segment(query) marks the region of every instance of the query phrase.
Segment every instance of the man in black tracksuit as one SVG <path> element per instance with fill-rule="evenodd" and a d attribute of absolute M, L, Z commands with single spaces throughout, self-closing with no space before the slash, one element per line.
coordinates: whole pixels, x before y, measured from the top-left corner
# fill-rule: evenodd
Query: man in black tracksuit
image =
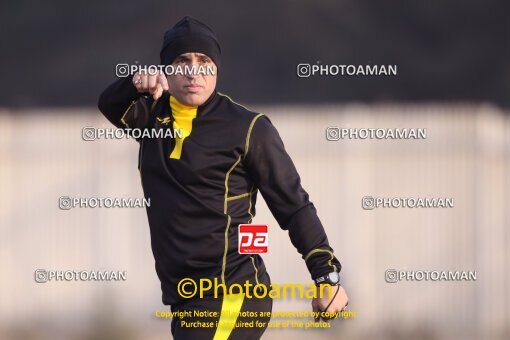
<path fill-rule="evenodd" d="M 307 194 L 300 184 L 300 178 L 277 131 L 267 116 L 249 110 L 215 90 L 215 83 L 202 76 L 184 76 L 152 77 L 138 73 L 114 82 L 101 94 L 98 106 L 109 121 L 119 128 L 162 129 L 181 129 L 183 136 L 139 139 L 139 167 L 144 193 L 152 201 L 147 210 L 157 274 L 161 281 L 164 304 L 171 305 L 173 311 L 196 309 L 224 312 L 227 302 L 211 297 L 184 299 L 177 293 L 177 285 L 182 278 L 191 278 L 198 282 L 201 278 L 216 279 L 227 286 L 235 283 L 270 284 L 270 279 L 260 255 L 238 254 L 238 225 L 251 223 L 255 210 L 257 195 L 260 191 L 272 213 L 282 229 L 288 230 L 292 243 L 303 257 L 312 278 L 327 283 L 332 274 L 338 273 L 341 267 L 329 244 L 323 227 Z M 220 48 L 214 33 L 204 24 L 192 18 L 186 17 L 165 34 L 161 57 L 162 65 L 209 64 L 220 67 Z M 176 339 L 200 338 L 231 339 L 259 339 L 266 328 L 258 328 L 192 329 L 181 327 L 178 318 L 173 318 L 172 333 Z M 243 298 L 241 310 L 271 311 L 272 299 Z M 315 301 L 314 309 L 325 309 L 330 301 L 333 305 L 328 311 L 340 311 L 348 301 L 343 290 L 339 285 L 340 294 L 334 299 Z M 176 88 L 180 78 L 184 85 Z"/>

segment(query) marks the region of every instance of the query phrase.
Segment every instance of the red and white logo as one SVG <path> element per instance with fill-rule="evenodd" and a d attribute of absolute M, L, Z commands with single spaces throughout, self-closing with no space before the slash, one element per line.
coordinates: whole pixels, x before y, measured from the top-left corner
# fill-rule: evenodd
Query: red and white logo
<path fill-rule="evenodd" d="M 240 224 L 238 230 L 238 250 L 240 254 L 267 253 L 268 249 L 268 226 L 266 225 Z"/>

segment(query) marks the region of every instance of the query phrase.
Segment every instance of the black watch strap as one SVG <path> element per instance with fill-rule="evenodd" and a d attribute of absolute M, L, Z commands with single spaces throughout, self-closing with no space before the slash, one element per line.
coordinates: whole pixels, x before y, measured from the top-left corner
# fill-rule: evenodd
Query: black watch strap
<path fill-rule="evenodd" d="M 316 285 L 324 284 L 337 285 L 341 282 L 340 281 L 339 273 L 335 271 L 314 279 Z"/>

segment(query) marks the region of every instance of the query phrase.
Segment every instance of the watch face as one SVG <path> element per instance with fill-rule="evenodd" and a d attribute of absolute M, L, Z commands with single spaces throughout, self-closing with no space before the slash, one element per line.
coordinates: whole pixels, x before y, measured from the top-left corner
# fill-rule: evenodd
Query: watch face
<path fill-rule="evenodd" d="M 331 283 L 335 284 L 339 283 L 339 274 L 337 272 L 333 272 L 329 274 L 328 277 Z"/>

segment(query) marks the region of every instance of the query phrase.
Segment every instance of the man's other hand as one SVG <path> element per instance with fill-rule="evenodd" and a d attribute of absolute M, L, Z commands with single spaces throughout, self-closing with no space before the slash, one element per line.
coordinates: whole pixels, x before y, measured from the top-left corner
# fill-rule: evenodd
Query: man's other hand
<path fill-rule="evenodd" d="M 312 307 L 314 313 L 321 312 L 325 312 L 333 314 L 334 313 L 340 312 L 347 306 L 348 302 L 348 298 L 346 293 L 342 286 L 337 285 L 335 286 L 331 286 L 331 295 L 329 294 L 330 290 L 327 286 L 322 288 L 323 292 L 322 297 L 317 297 L 312 300 Z M 321 296 L 320 293 L 321 288 L 317 287 L 317 296 Z M 321 316 L 325 321 L 331 318 Z M 315 321 L 318 321 L 317 317 Z"/>

